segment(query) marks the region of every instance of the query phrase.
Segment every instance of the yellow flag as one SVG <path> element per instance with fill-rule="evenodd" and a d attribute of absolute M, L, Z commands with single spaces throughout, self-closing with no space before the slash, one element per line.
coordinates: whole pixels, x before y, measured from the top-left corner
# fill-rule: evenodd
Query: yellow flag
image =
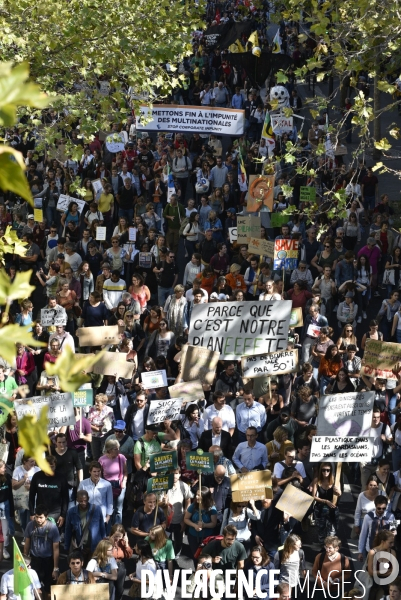
<path fill-rule="evenodd" d="M 229 46 L 229 49 L 231 53 L 241 53 L 246 51 L 238 38 L 233 44 Z"/>
<path fill-rule="evenodd" d="M 255 48 L 259 46 L 258 35 L 258 34 L 256 30 L 249 36 L 248 42 L 251 42 Z"/>

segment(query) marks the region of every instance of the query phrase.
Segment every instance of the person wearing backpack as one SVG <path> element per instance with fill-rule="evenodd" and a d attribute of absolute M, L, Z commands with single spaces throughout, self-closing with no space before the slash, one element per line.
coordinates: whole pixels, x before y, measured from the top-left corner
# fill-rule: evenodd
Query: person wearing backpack
<path fill-rule="evenodd" d="M 57 585 L 80 584 L 90 584 L 97 583 L 93 573 L 83 568 L 84 562 L 84 557 L 80 550 L 74 550 L 68 557 L 68 561 L 69 569 L 60 575 L 57 580 Z"/>
<path fill-rule="evenodd" d="M 319 585 L 325 589 L 330 590 L 329 594 L 335 595 L 335 590 L 341 589 L 342 581 L 351 582 L 351 571 L 349 559 L 341 553 L 339 551 L 341 543 L 337 536 L 327 536 L 324 541 L 324 550 L 317 555 L 313 564 L 312 573 L 315 579 L 319 581 Z"/>
<path fill-rule="evenodd" d="M 176 149 L 176 158 L 173 159 L 172 166 L 172 171 L 179 181 L 181 188 L 182 195 L 181 196 L 182 200 L 185 201 L 186 193 L 187 186 L 190 173 L 192 170 L 192 165 L 191 161 L 188 156 L 184 156 L 181 148 Z"/>
<path fill-rule="evenodd" d="M 48 518 L 48 509 L 42 504 L 37 504 L 34 514 L 34 519 L 28 523 L 24 533 L 25 539 L 24 554 L 31 556 L 31 567 L 36 571 L 46 593 L 49 593 L 51 586 L 59 576 L 59 548 L 60 536 L 58 528 L 54 521 Z"/>

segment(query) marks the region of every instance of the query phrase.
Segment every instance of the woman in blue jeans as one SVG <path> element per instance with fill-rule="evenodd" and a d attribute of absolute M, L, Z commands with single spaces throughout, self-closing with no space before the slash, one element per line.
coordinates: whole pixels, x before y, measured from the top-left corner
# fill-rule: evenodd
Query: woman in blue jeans
<path fill-rule="evenodd" d="M 122 523 L 122 509 L 125 496 L 127 479 L 127 460 L 125 456 L 120 453 L 120 445 L 118 441 L 114 439 L 108 439 L 105 444 L 104 449 L 105 454 L 98 459 L 102 466 L 104 479 L 110 482 L 112 486 L 113 496 L 113 514 L 107 526 L 108 534 L 113 524 Z"/>

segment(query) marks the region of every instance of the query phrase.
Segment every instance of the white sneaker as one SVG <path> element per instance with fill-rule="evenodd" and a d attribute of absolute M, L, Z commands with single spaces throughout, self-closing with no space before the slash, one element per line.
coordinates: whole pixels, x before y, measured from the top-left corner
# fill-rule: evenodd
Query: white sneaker
<path fill-rule="evenodd" d="M 357 322 L 357 323 L 361 323 L 362 321 L 362 317 L 358 317 Z"/>
<path fill-rule="evenodd" d="M 4 548 L 3 551 L 3 555 L 4 559 L 8 560 L 9 558 L 10 560 L 10 555 L 8 551 Z"/>
<path fill-rule="evenodd" d="M 366 319 L 367 318 L 367 314 L 364 310 L 362 313 L 363 319 Z"/>

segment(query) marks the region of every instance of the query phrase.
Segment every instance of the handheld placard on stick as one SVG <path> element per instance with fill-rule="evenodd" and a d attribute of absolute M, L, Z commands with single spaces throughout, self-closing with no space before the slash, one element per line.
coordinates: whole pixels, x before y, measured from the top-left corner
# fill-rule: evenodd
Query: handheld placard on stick
<path fill-rule="evenodd" d="M 201 477 L 201 471 L 198 471 L 199 477 L 199 499 L 200 497 L 199 504 L 199 522 L 197 522 L 201 525 L 203 523 L 202 518 L 202 501 L 201 490 L 202 486 Z"/>
<path fill-rule="evenodd" d="M 153 526 L 157 525 L 156 524 L 157 516 L 158 512 L 158 508 L 159 500 L 157 493 L 156 495 L 156 506 L 155 511 L 154 522 Z"/>

